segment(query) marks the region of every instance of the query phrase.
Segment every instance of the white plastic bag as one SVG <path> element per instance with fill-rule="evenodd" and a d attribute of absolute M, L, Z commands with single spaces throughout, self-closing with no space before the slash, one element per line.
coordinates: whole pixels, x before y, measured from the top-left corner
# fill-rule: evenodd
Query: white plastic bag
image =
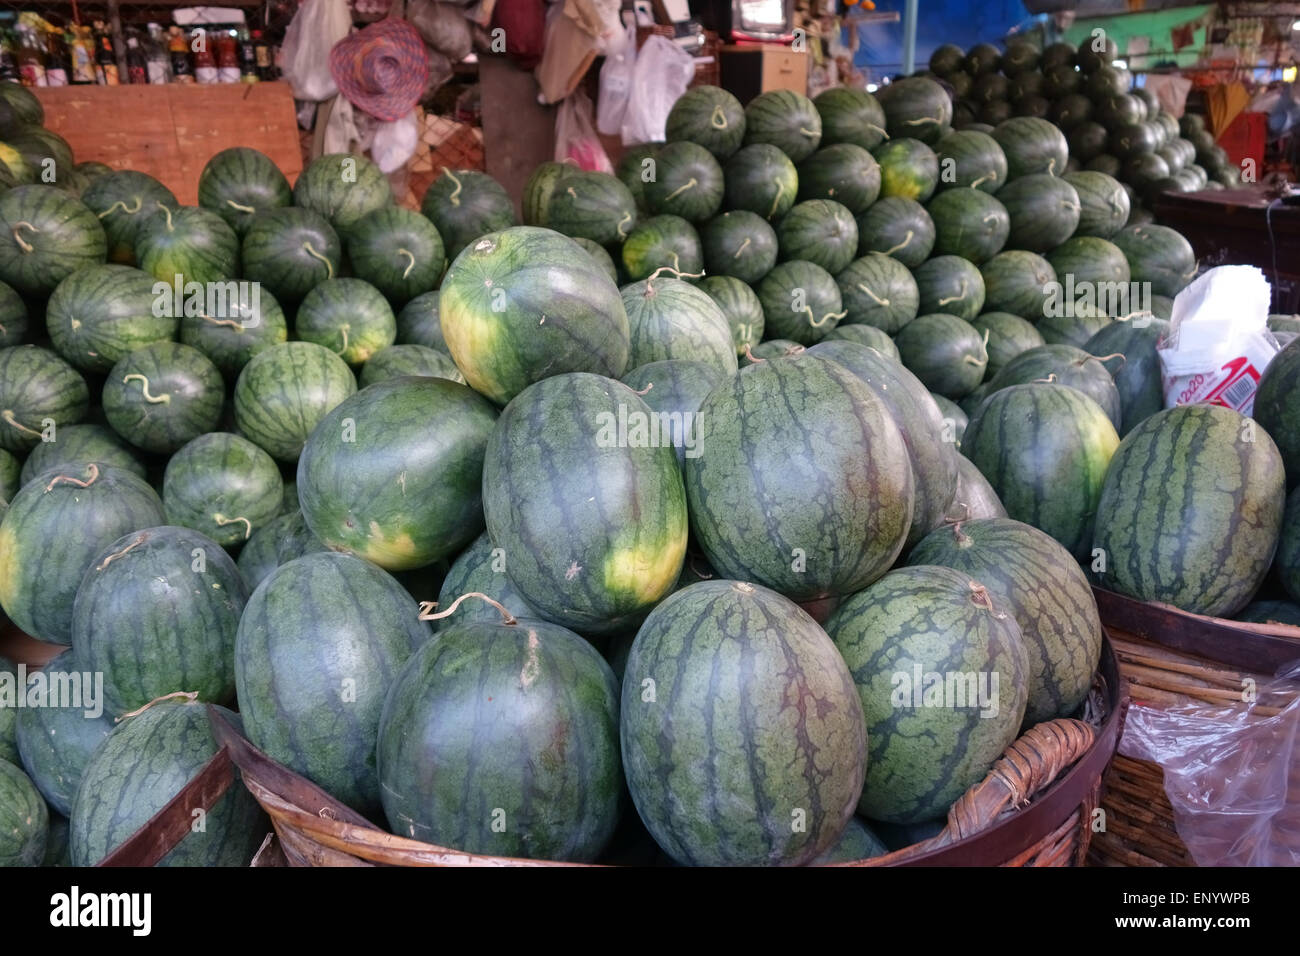
<path fill-rule="evenodd" d="M 626 28 L 625 45 L 621 52 L 608 55 L 601 70 L 597 112 L 597 127 L 602 134 L 613 136 L 620 133 L 630 97 L 636 62 L 636 28 L 634 23 Z"/>
<path fill-rule="evenodd" d="M 391 122 L 381 122 L 376 125 L 370 147 L 371 155 L 382 172 L 389 174 L 404 167 L 415 153 L 419 142 L 419 134 L 416 110 L 412 109 L 407 115 Z"/>
<path fill-rule="evenodd" d="M 621 12 L 622 0 L 593 0 L 593 4 L 603 24 L 604 28 L 597 41 L 597 51 L 599 55 L 610 57 L 622 52 L 630 45 L 634 54 L 636 45 L 635 22 L 633 13 L 629 12 L 628 18 L 634 22 L 631 32 L 625 32 Z"/>
<path fill-rule="evenodd" d="M 338 89 L 330 71 L 329 54 L 334 45 L 348 35 L 351 29 L 351 18 L 346 0 L 305 0 L 294 16 L 286 31 L 281 53 L 281 67 L 286 79 L 290 82 L 295 99 L 322 102 L 338 94 Z"/>
<path fill-rule="evenodd" d="M 579 88 L 562 101 L 557 112 L 555 161 L 576 163 L 583 170 L 613 173 L 613 167 L 600 142 L 593 124 L 593 108 L 589 97 Z"/>
<path fill-rule="evenodd" d="M 1261 270 L 1252 266 L 1223 266 L 1210 270 L 1182 290 L 1174 300 L 1170 329 L 1157 349 L 1162 368 L 1162 382 L 1166 407 L 1202 403 L 1222 405 L 1251 416 L 1259 378 L 1279 347 L 1267 327 L 1271 289 Z"/>
<path fill-rule="evenodd" d="M 666 120 L 673 104 L 685 91 L 695 75 L 695 60 L 690 54 L 665 37 L 651 35 L 637 54 L 631 93 L 622 126 L 622 142 L 627 145 L 664 141 Z"/>

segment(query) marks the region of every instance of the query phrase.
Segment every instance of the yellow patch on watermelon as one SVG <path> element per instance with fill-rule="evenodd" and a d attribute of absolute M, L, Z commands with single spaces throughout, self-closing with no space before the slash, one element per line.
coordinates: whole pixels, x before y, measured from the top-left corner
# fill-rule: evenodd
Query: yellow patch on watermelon
<path fill-rule="evenodd" d="M 612 593 L 632 600 L 641 605 L 654 603 L 671 591 L 680 574 L 686 551 L 687 533 L 684 526 L 671 532 L 668 541 L 662 538 L 649 540 L 635 535 L 632 545 L 613 548 L 605 559 L 603 567 L 603 586 Z"/>
<path fill-rule="evenodd" d="M 500 405 L 506 404 L 514 394 L 495 373 L 499 370 L 499 363 L 510 353 L 502 339 L 503 329 L 497 315 L 491 311 L 490 290 L 486 290 L 482 310 L 473 308 L 474 304 L 462 301 L 445 289 L 440 301 L 442 331 L 452 357 L 471 387 Z"/>
<path fill-rule="evenodd" d="M 405 532 L 389 533 L 377 522 L 370 521 L 364 547 L 358 550 L 362 556 L 388 570 L 406 570 L 418 567 L 427 562 L 409 534 Z"/>
<path fill-rule="evenodd" d="M 26 177 L 28 167 L 20 152 L 8 144 L 0 143 L 0 161 L 6 165 L 15 178 L 22 182 Z"/>
<path fill-rule="evenodd" d="M 0 522 L 0 606 L 10 608 L 14 606 L 22 586 L 20 565 L 16 557 L 17 543 L 8 527 Z"/>

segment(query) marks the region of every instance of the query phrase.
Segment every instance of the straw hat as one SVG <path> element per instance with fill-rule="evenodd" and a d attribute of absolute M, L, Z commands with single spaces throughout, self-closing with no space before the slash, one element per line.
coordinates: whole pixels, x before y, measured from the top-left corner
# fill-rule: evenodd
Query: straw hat
<path fill-rule="evenodd" d="M 417 104 L 427 85 L 428 63 L 424 43 L 415 27 L 405 20 L 390 17 L 370 25 L 339 41 L 330 51 L 330 71 L 342 95 L 356 107 L 381 120 L 392 121 L 407 115 Z"/>

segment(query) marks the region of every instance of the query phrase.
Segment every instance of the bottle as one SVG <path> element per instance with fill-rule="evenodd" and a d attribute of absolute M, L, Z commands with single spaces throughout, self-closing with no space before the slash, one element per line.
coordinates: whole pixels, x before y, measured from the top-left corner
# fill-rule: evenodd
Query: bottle
<path fill-rule="evenodd" d="M 185 84 L 191 84 L 195 83 L 194 69 L 190 57 L 190 44 L 180 27 L 172 26 L 169 30 L 169 36 L 168 45 L 174 82 Z"/>
<path fill-rule="evenodd" d="M 274 66 L 272 60 L 270 47 L 265 41 L 261 30 L 254 29 L 252 34 L 258 73 L 261 79 L 269 81 L 274 79 Z"/>
<path fill-rule="evenodd" d="M 240 76 L 241 83 L 255 83 L 261 80 L 257 69 L 256 52 L 253 42 L 247 30 L 243 29 L 240 33 L 238 45 L 238 52 Z"/>
<path fill-rule="evenodd" d="M 21 82 L 21 76 L 15 51 L 16 47 L 15 41 L 11 32 L 3 29 L 0 33 L 0 82 Z"/>
<path fill-rule="evenodd" d="M 148 23 L 148 35 L 145 46 L 148 80 L 149 84 L 164 84 L 171 81 L 171 62 L 168 52 L 166 38 L 161 26 L 156 23 Z"/>
<path fill-rule="evenodd" d="M 148 82 L 148 67 L 144 51 L 141 47 L 137 36 L 133 34 L 127 37 L 127 60 L 129 83 L 134 84 L 144 84 Z"/>
<path fill-rule="evenodd" d="M 101 85 L 115 86 L 121 83 L 118 67 L 112 41 L 104 26 L 99 24 L 96 42 L 96 81 Z"/>
<path fill-rule="evenodd" d="M 215 84 L 218 80 L 218 71 L 213 48 L 215 44 L 205 29 L 195 29 L 190 46 L 194 53 L 194 71 L 196 82 L 200 84 Z"/>
<path fill-rule="evenodd" d="M 69 28 L 69 43 L 72 56 L 72 83 L 78 85 L 91 84 L 96 82 L 94 62 L 94 48 L 91 36 L 91 28 L 87 26 L 74 26 Z"/>
<path fill-rule="evenodd" d="M 222 29 L 215 38 L 218 83 L 238 83 L 240 79 L 240 74 L 236 36 L 234 30 Z"/>
<path fill-rule="evenodd" d="M 45 37 L 47 56 L 46 74 L 48 86 L 68 86 L 70 81 L 71 67 L 69 52 L 61 30 L 53 29 L 46 33 Z"/>
<path fill-rule="evenodd" d="M 47 86 L 45 54 L 36 37 L 34 29 L 29 26 L 20 25 L 17 29 L 19 43 L 17 57 L 21 79 L 24 86 L 35 87 Z"/>

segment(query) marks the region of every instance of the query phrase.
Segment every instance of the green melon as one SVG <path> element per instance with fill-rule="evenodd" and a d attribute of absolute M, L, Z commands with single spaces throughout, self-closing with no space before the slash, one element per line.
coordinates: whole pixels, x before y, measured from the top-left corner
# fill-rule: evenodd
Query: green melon
<path fill-rule="evenodd" d="M 352 366 L 362 365 L 376 352 L 394 343 L 396 339 L 396 321 L 391 307 L 380 291 L 369 283 L 357 278 L 338 278 L 325 281 L 313 288 L 303 299 L 296 313 L 295 331 L 300 339 L 328 348 Z"/>
<path fill-rule="evenodd" d="M 880 194 L 882 198 L 897 197 L 914 200 L 924 203 L 935 193 L 940 173 L 938 160 L 933 150 L 923 142 L 915 139 L 892 139 L 874 148 L 872 152 L 881 169 L 881 185 Z"/>
<path fill-rule="evenodd" d="M 234 416 L 239 432 L 279 461 L 296 462 L 308 435 L 326 414 L 356 390 L 355 378 L 343 359 L 325 347 L 308 342 L 286 342 L 259 352 L 244 366 L 234 390 Z"/>
<path fill-rule="evenodd" d="M 104 262 L 107 254 L 107 242 L 103 228 L 89 207 L 63 190 L 43 185 L 24 185 L 0 193 L 0 279 L 22 294 L 37 296 L 50 293 L 62 280 L 81 268 Z"/>
<path fill-rule="evenodd" d="M 298 302 L 319 283 L 339 275 L 343 249 L 338 235 L 326 219 L 307 208 L 277 208 L 258 213 L 250 223 L 243 237 L 241 252 L 244 277 L 265 286 L 280 303 Z"/>
<path fill-rule="evenodd" d="M 878 101 L 872 94 L 862 89 L 841 86 L 827 89 L 812 100 L 822 121 L 821 145 L 826 146 L 847 143 L 869 150 L 878 145 L 887 135 L 885 128 L 886 121 L 885 114 Z"/>
<path fill-rule="evenodd" d="M 857 218 L 859 241 L 858 254 L 863 255 L 872 252 L 878 252 L 896 259 L 910 269 L 917 267 L 929 257 L 936 238 L 935 226 L 929 214 L 922 205 L 914 200 L 898 197 L 887 197 L 877 201 L 871 208 Z"/>
<path fill-rule="evenodd" d="M 985 301 L 985 289 L 981 272 L 973 263 L 959 256 L 941 255 L 930 259 L 913 270 L 919 293 L 919 311 L 923 314 L 939 312 L 954 315 L 969 321 L 975 318 L 983 309 Z"/>
<path fill-rule="evenodd" d="M 540 618 L 538 614 L 515 589 L 506 571 L 506 555 L 504 549 L 495 548 L 485 530 L 459 554 L 451 565 L 439 591 L 437 603 L 440 610 L 446 610 L 462 595 L 477 592 L 485 594 L 503 606 L 513 615 L 520 618 Z M 433 622 L 435 630 L 444 630 L 455 624 L 480 621 L 497 622 L 502 620 L 499 610 L 487 602 L 474 599 L 462 602 L 453 617 Z"/>
<path fill-rule="evenodd" d="M 297 505 L 296 486 L 292 496 L 292 509 L 258 529 L 240 551 L 237 565 L 250 593 L 277 568 L 307 554 L 331 550 L 312 533 Z M 289 492 L 289 482 L 285 490 Z"/>
<path fill-rule="evenodd" d="M 1032 323 L 1043 317 L 1057 277 L 1049 261 L 1036 253 L 1020 250 L 1001 252 L 981 266 L 981 275 L 985 284 L 985 310 L 1012 313 Z"/>
<path fill-rule="evenodd" d="M 397 206 L 386 206 L 368 213 L 353 223 L 346 236 L 346 251 L 354 274 L 378 289 L 395 308 L 436 287 L 447 264 L 443 242 L 436 228 L 427 218 L 412 210 Z"/>
<path fill-rule="evenodd" d="M 948 520 L 967 520 L 985 518 L 1007 518 L 1005 508 L 993 487 L 973 463 L 963 455 L 958 455 L 958 478 L 956 490 L 947 515 Z M 965 424 L 960 430 L 964 436 Z"/>
<path fill-rule="evenodd" d="M 628 276 L 633 282 L 645 279 L 664 267 L 671 273 L 682 275 L 697 275 L 705 272 L 704 255 L 700 236 L 689 222 L 677 216 L 661 215 L 643 220 L 631 229 L 621 248 L 621 260 Z"/>
<path fill-rule="evenodd" d="M 984 312 L 970 323 L 981 336 L 987 333 L 986 346 L 988 357 L 985 378 L 991 378 L 1009 362 L 1026 351 L 1045 344 L 1042 334 L 1030 323 L 1016 315 L 1004 312 Z"/>
<path fill-rule="evenodd" d="M 1129 263 L 1133 281 L 1149 283 L 1153 294 L 1174 297 L 1194 278 L 1197 268 L 1196 256 L 1189 242 L 1180 234 L 1169 227 L 1151 224 L 1129 226 L 1114 234 L 1111 240 L 1123 253 Z"/>
<path fill-rule="evenodd" d="M 901 364 L 897 348 L 892 339 L 886 332 L 873 326 L 862 324 L 841 324 L 828 333 L 823 341 L 848 341 L 867 346 L 874 349 L 883 355 Z"/>
<path fill-rule="evenodd" d="M 781 258 L 788 261 L 795 260 L 814 263 L 833 275 L 841 271 L 855 258 L 858 246 L 858 234 L 856 221 L 848 208 L 830 200 L 818 199 L 797 203 L 779 222 L 776 229 Z"/>
<path fill-rule="evenodd" d="M 744 108 L 733 94 L 716 86 L 703 85 L 691 88 L 675 101 L 666 119 L 666 136 L 669 141 L 685 140 L 704 147 L 720 162 L 724 161 L 739 149 L 745 137 L 746 119 Z"/>
<path fill-rule="evenodd" d="M 289 206 L 293 199 L 292 189 L 284 175 L 269 157 L 257 150 L 247 147 L 230 147 L 215 154 L 205 165 L 199 177 L 198 190 L 198 205 L 219 214 L 241 238 L 258 211 Z"/>
<path fill-rule="evenodd" d="M 800 93 L 789 90 L 773 90 L 757 95 L 745 108 L 746 127 L 744 145 L 765 144 L 776 146 L 794 163 L 800 162 L 812 154 L 820 143 L 822 132 L 821 117 L 813 102 Z"/>
<path fill-rule="evenodd" d="M 279 515 L 283 494 L 283 481 L 272 457 L 246 438 L 223 432 L 214 432 L 200 436 L 184 446 L 169 460 L 163 477 L 162 496 L 168 523 L 199 531 L 224 547 L 233 548 L 247 541 L 255 531 Z"/>
<path fill-rule="evenodd" d="M 536 226 L 544 225 L 551 200 L 560 181 L 575 170 L 576 166 L 570 163 L 547 161 L 538 165 L 529 176 L 524 186 L 522 201 L 523 220 L 525 224 Z M 645 155 L 652 154 L 657 145 L 649 145 L 645 147 L 633 147 L 627 155 L 647 149 L 651 151 Z M 623 164 L 621 161 L 619 177 L 632 189 L 630 182 L 622 173 Z M 633 163 L 629 160 L 629 171 Z"/>
<path fill-rule="evenodd" d="M 732 210 L 715 217 L 701 226 L 700 235 L 703 245 L 703 267 L 710 276 L 733 276 L 748 283 L 759 282 L 775 264 L 778 250 L 777 234 L 767 222 L 756 213 L 745 210 Z"/>
<path fill-rule="evenodd" d="M 89 392 L 85 381 L 75 369 L 54 353 L 33 345 L 23 345 L 0 350 L 0 448 L 13 453 L 26 451 L 43 442 L 56 441 L 59 427 L 76 423 L 84 417 L 89 403 Z"/>
<path fill-rule="evenodd" d="M 95 180 L 81 194 L 81 200 L 97 218 L 105 232 L 107 256 L 110 261 L 133 265 L 136 261 L 135 249 L 136 235 L 141 223 L 157 210 L 157 203 L 163 203 L 176 210 L 179 204 L 174 194 L 155 178 L 135 170 L 111 171 Z"/>
<path fill-rule="evenodd" d="M 105 416 L 115 432 L 138 447 L 154 453 L 170 454 L 198 436 L 217 429 L 226 392 L 220 372 L 201 352 L 189 346 L 168 341 L 156 343 L 133 351 L 114 365 L 104 386 L 102 401 Z"/>
<path fill-rule="evenodd" d="M 171 279 L 164 291 L 148 273 L 128 266 L 106 264 L 89 266 L 71 274 L 55 288 L 46 308 L 46 322 L 52 345 L 60 355 L 82 371 L 103 373 L 109 371 L 115 363 L 137 348 L 175 338 L 178 324 Z"/>
<path fill-rule="evenodd" d="M 960 317 L 946 313 L 926 313 L 907 324 L 895 337 L 902 363 L 930 390 L 956 401 L 978 387 L 984 376 L 988 358 L 982 334 Z"/>
<path fill-rule="evenodd" d="M 154 212 L 147 215 L 137 227 L 135 250 L 141 270 L 163 283 L 185 285 L 189 283 L 215 283 L 235 278 L 239 272 L 240 258 L 240 241 L 231 227 L 217 214 L 207 209 L 183 206 L 173 210 L 164 203 L 156 202 Z"/>
<path fill-rule="evenodd" d="M 937 143 L 952 125 L 952 101 L 941 85 L 933 79 L 926 77 L 905 77 L 880 88 L 878 99 L 886 117 L 886 128 L 890 137 L 897 139 L 906 137 L 930 144 Z"/>
<path fill-rule="evenodd" d="M 1079 197 L 1073 186 L 1064 180 L 1045 173 L 1023 175 L 1013 180 L 999 192 L 998 198 L 1009 214 L 1010 222 L 1009 248 L 1043 253 L 1061 244 L 1075 232 L 1079 221 L 1080 209 Z"/>
<path fill-rule="evenodd" d="M 1123 228 L 1130 214 L 1130 200 L 1122 185 L 1115 179 L 1103 173 L 1092 171 L 1081 171 L 1065 174 L 1064 179 L 1075 189 L 1080 201 L 1080 219 L 1075 235 L 1108 238 Z"/>
<path fill-rule="evenodd" d="M 865 212 L 878 198 L 881 186 L 881 169 L 873 156 L 865 148 L 849 143 L 841 143 L 823 147 L 798 166 L 799 191 L 798 198 L 802 201 L 819 199 L 832 200 L 844 206 L 855 216 Z"/>
<path fill-rule="evenodd" d="M 1300 484 L 1300 414 L 1296 413 L 1300 405 L 1300 347 L 1294 341 L 1270 360 L 1259 382 L 1254 403 L 1254 417 L 1276 443 L 1285 464 L 1289 488 Z"/>
<path fill-rule="evenodd" d="M 116 467 L 133 473 L 142 478 L 146 476 L 145 468 L 129 445 L 109 428 L 101 425 L 81 424 L 63 426 L 54 433 L 55 441 L 38 443 L 31 451 L 22 466 L 20 481 L 22 485 L 42 472 L 70 463 L 83 465 L 92 461 Z"/>
<path fill-rule="evenodd" d="M 461 251 L 481 236 L 514 226 L 516 222 L 513 202 L 500 184 L 487 174 L 471 170 L 451 170 L 443 166 L 442 173 L 428 189 L 421 203 L 421 212 L 434 223 L 443 241 L 448 260 L 454 261 Z"/>
<path fill-rule="evenodd" d="M 547 207 L 544 225 L 572 238 L 585 238 L 607 246 L 616 245 L 626 239 L 636 219 L 636 204 L 633 195 L 619 179 L 607 173 L 574 170 L 559 181 Z"/>
<path fill-rule="evenodd" d="M 873 252 L 855 260 L 835 277 L 846 313 L 840 327 L 856 324 L 862 324 L 875 327 L 891 335 L 895 334 L 916 316 L 919 304 L 919 292 L 914 277 L 902 263 L 892 257 Z"/>
<path fill-rule="evenodd" d="M 651 362 L 676 358 L 702 361 L 729 375 L 736 371 L 736 350 L 731 328 L 726 316 L 707 294 L 682 280 L 662 277 L 650 279 L 625 286 L 621 294 L 628 318 L 631 344 L 627 368 L 634 369 Z"/>
<path fill-rule="evenodd" d="M 0 348 L 5 348 L 21 344 L 29 328 L 29 318 L 26 304 L 14 289 L 6 284 L 0 282 Z"/>
<path fill-rule="evenodd" d="M 766 334 L 808 345 L 819 341 L 846 316 L 840 292 L 834 278 L 822 267 L 810 262 L 796 260 L 780 263 L 769 272 L 758 285 L 757 292 L 764 311 Z"/>
<path fill-rule="evenodd" d="M 1014 385 L 1048 381 L 1077 389 L 1090 398 L 1100 406 L 1118 430 L 1122 419 L 1122 409 L 1120 395 L 1105 361 L 1081 348 L 1063 343 L 1048 343 L 1027 350 L 1008 360 L 989 382 L 989 392 Z"/>
<path fill-rule="evenodd" d="M 405 376 L 422 376 L 440 378 L 464 384 L 464 377 L 451 359 L 443 352 L 422 345 L 404 344 L 389 346 L 378 351 L 362 367 L 357 383 L 361 389 L 378 382 Z"/>
<path fill-rule="evenodd" d="M 624 376 L 623 383 L 638 393 L 647 406 L 659 419 L 661 432 L 666 429 L 677 454 L 679 464 L 683 463 L 687 454 L 695 455 L 700 452 L 696 440 L 696 418 L 700 406 L 711 390 L 727 379 L 729 374 L 719 369 L 716 364 L 684 359 L 671 359 L 641 365 Z"/>
<path fill-rule="evenodd" d="M 450 355 L 441 331 L 440 310 L 440 292 L 435 290 L 416 297 L 404 306 L 396 315 L 397 332 L 397 344 L 416 344 L 436 349 Z"/>
<path fill-rule="evenodd" d="M 655 176 L 644 187 L 647 209 L 655 215 L 667 214 L 679 216 L 690 222 L 702 222 L 717 214 L 722 205 L 724 193 L 724 175 L 717 159 L 705 148 L 692 142 L 669 142 L 654 156 Z"/>
<path fill-rule="evenodd" d="M 49 813 L 38 789 L 21 768 L 6 760 L 0 758 L 0 867 L 33 867 L 41 865 L 44 858 L 49 831 Z"/>
<path fill-rule="evenodd" d="M 697 288 L 708 295 L 722 312 L 729 325 L 738 357 L 744 355 L 746 351 L 758 345 L 765 331 L 765 320 L 762 303 L 751 287 L 734 276 L 718 275 L 706 277 L 698 282 Z"/>
<path fill-rule="evenodd" d="M 972 187 L 990 194 L 996 193 L 1007 181 L 1007 161 L 1001 147 L 993 137 L 976 130 L 964 130 L 949 133 L 937 142 L 935 150 L 940 172 L 938 188 L 942 190 L 957 187 Z"/>
<path fill-rule="evenodd" d="M 608 275 L 611 280 L 617 284 L 619 277 L 619 272 L 609 252 L 602 246 L 590 239 L 579 237 L 574 240 L 584 251 L 588 253 L 601 269 Z"/>
<path fill-rule="evenodd" d="M 363 156 L 349 153 L 325 154 L 312 160 L 297 178 L 293 191 L 293 206 L 310 210 L 325 218 L 342 236 L 368 212 L 393 204 L 393 194 L 387 178 L 375 163 Z"/>
<path fill-rule="evenodd" d="M 979 266 L 1001 251 L 1010 233 L 1010 220 L 1006 209 L 996 198 L 976 188 L 960 187 L 939 192 L 926 207 L 935 225 L 936 237 L 933 252 L 941 256 L 960 256 Z"/>
<path fill-rule="evenodd" d="M 218 307 L 209 315 L 206 308 L 184 316 L 180 324 L 180 338 L 183 343 L 197 349 L 208 357 L 226 377 L 235 378 L 255 355 L 287 340 L 287 324 L 284 311 L 269 290 L 252 283 L 237 284 L 233 295 L 227 296 L 225 308 Z"/>
<path fill-rule="evenodd" d="M 780 219 L 796 201 L 798 190 L 798 178 L 795 165 L 788 156 L 775 146 L 768 143 L 757 143 L 743 147 L 727 161 L 724 171 L 725 186 L 724 199 L 727 209 L 751 211 L 771 221 Z"/>

